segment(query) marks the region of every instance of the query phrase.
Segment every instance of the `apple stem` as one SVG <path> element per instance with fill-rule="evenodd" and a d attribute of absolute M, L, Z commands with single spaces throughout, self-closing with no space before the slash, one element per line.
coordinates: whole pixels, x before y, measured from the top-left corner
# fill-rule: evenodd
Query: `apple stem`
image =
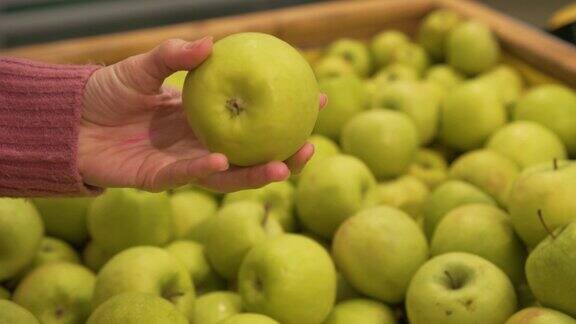
<path fill-rule="evenodd" d="M 552 238 L 553 239 L 557 238 L 556 237 L 553 232 L 547 225 L 544 219 L 543 214 L 541 209 L 538 209 L 537 213 L 540 221 L 546 231 Z"/>
<path fill-rule="evenodd" d="M 558 170 L 558 161 L 555 157 L 553 160 L 553 168 L 554 170 Z"/>
<path fill-rule="evenodd" d="M 244 110 L 245 106 L 244 102 L 240 99 L 236 98 L 231 98 L 226 101 L 226 106 L 233 116 L 237 116 Z"/>
<path fill-rule="evenodd" d="M 457 289 L 457 287 L 453 277 L 451 275 L 446 269 L 444 272 L 447 277 L 449 278 L 450 284 L 452 289 Z"/>

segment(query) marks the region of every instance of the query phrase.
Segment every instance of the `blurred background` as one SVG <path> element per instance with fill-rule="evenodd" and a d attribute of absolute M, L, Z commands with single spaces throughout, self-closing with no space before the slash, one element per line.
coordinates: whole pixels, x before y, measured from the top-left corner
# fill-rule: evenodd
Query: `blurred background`
<path fill-rule="evenodd" d="M 329 0 L 0 0 L 0 48 L 7 48 L 78 37 L 102 34 L 203 19 L 270 9 Z M 507 14 L 543 29 L 548 29 L 567 40 L 574 41 L 575 29 L 574 24 L 565 24 L 566 18 L 562 19 L 560 24 L 549 24 L 550 18 L 561 9 L 576 2 L 569 0 L 483 0 L 482 2 Z M 567 20 L 574 20 L 574 14 L 564 14 L 564 16 L 573 16 Z"/>

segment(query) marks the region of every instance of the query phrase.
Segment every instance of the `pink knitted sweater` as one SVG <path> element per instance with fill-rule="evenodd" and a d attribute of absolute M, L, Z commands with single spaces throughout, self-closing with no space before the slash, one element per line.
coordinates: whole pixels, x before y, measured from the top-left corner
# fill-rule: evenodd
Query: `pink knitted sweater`
<path fill-rule="evenodd" d="M 77 165 L 78 136 L 83 97 L 84 87 L 90 75 L 99 66 L 53 65 L 6 57 L 0 57 L 0 196 L 22 197 L 45 196 L 74 196 L 95 194 L 100 190 L 84 184 Z"/>

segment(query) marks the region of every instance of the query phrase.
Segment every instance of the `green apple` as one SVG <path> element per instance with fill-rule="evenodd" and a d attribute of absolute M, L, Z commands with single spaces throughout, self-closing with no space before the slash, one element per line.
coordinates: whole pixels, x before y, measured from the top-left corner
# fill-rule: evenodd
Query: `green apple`
<path fill-rule="evenodd" d="M 531 307 L 520 310 L 511 317 L 507 320 L 505 324 L 576 324 L 576 319 L 558 311 L 549 308 L 539 307 Z"/>
<path fill-rule="evenodd" d="M 573 90 L 564 86 L 551 84 L 547 85 L 541 85 L 533 88 L 520 98 L 514 108 L 514 119 L 521 120 L 529 120 L 537 122 L 547 127 L 557 134 L 564 142 L 571 156 L 576 156 L 576 127 L 573 126 L 576 124 L 576 95 Z"/>
<path fill-rule="evenodd" d="M 214 291 L 198 298 L 196 302 L 195 312 L 193 320 L 190 322 L 193 324 L 216 324 L 231 316 L 242 312 L 242 306 L 240 296 L 236 293 L 228 291 Z"/>
<path fill-rule="evenodd" d="M 62 239 L 74 245 L 79 245 L 85 242 L 88 237 L 88 232 L 86 222 L 86 215 L 93 198 L 84 198 L 34 198 L 33 201 L 39 212 L 43 220 L 46 230 L 47 235 Z"/>
<path fill-rule="evenodd" d="M 94 272 L 98 272 L 101 268 L 114 254 L 110 252 L 104 251 L 103 249 L 93 242 L 89 242 L 84 249 L 82 253 L 82 260 L 85 265 Z"/>
<path fill-rule="evenodd" d="M 0 323 L 9 324 L 41 324 L 36 317 L 31 313 L 27 310 L 21 306 L 11 301 L 7 300 L 0 300 Z"/>
<path fill-rule="evenodd" d="M 457 85 L 463 82 L 465 78 L 461 73 L 450 66 L 445 64 L 440 64 L 438 65 L 434 65 L 426 71 L 425 75 L 424 80 L 435 83 L 443 87 L 444 89 L 449 90 L 453 88 Z"/>
<path fill-rule="evenodd" d="M 576 316 L 576 281 L 574 279 L 576 264 L 576 220 L 567 225 L 558 228 L 532 250 L 526 262 L 526 274 L 528 283 L 536 299 L 543 305 L 563 312 L 571 316 Z M 544 217 L 541 226 L 548 229 L 548 218 Z"/>
<path fill-rule="evenodd" d="M 392 178 L 405 172 L 414 159 L 419 146 L 419 132 L 414 123 L 406 114 L 394 111 L 377 109 L 364 112 L 356 116 L 347 123 L 343 130 L 341 142 L 344 153 L 357 157 L 365 163 L 376 177 L 380 179 Z"/>
<path fill-rule="evenodd" d="M 418 31 L 417 37 L 418 41 L 427 51 L 433 59 L 440 61 L 445 58 L 445 54 L 447 39 L 448 35 L 456 26 L 462 22 L 460 15 L 453 11 L 446 9 L 439 9 L 433 11 L 425 17 Z"/>
<path fill-rule="evenodd" d="M 429 195 L 430 191 L 426 185 L 416 177 L 409 175 L 405 175 L 393 180 L 381 183 L 377 186 L 373 193 L 375 201 L 379 205 L 385 205 L 397 208 L 405 212 L 415 219 L 421 215 L 422 205 Z"/>
<path fill-rule="evenodd" d="M 164 78 L 163 86 L 169 86 L 177 89 L 181 91 L 183 87 L 185 80 L 188 71 L 177 71 L 165 79 Z"/>
<path fill-rule="evenodd" d="M 306 168 L 313 164 L 317 163 L 323 159 L 327 157 L 333 156 L 340 153 L 340 149 L 338 145 L 333 141 L 327 137 L 317 134 L 313 134 L 308 140 L 314 147 L 314 153 L 312 157 L 307 161 Z M 299 182 L 300 176 L 299 174 L 293 174 L 291 177 L 292 182 L 296 184 Z"/>
<path fill-rule="evenodd" d="M 525 249 L 521 241 L 516 234 L 507 213 L 497 207 L 485 204 L 467 204 L 456 208 L 446 214 L 436 228 L 430 245 L 431 253 L 434 256 L 451 252 L 465 252 L 477 255 L 493 263 L 506 273 L 512 282 L 516 284 L 521 283 L 524 277 L 524 263 L 526 255 Z"/>
<path fill-rule="evenodd" d="M 353 323 L 372 324 L 396 324 L 397 322 L 394 313 L 390 307 L 382 303 L 368 299 L 359 299 L 361 298 L 344 301 L 336 305 L 328 317 L 323 323 L 326 324 L 349 324 Z"/>
<path fill-rule="evenodd" d="M 112 253 L 118 252 L 133 246 L 144 245 L 164 245 L 173 238 L 173 219 L 169 196 L 165 193 L 151 193 L 128 188 L 111 188 L 94 200 L 88 214 L 88 228 L 93 241 L 101 248 Z"/>
<path fill-rule="evenodd" d="M 487 71 L 494 66 L 499 61 L 500 55 L 500 47 L 495 36 L 487 26 L 482 23 L 475 21 L 467 21 L 459 24 L 450 31 L 447 37 L 445 47 L 447 61 L 451 66 L 468 75 L 475 75 Z"/>
<path fill-rule="evenodd" d="M 209 263 L 204 251 L 204 247 L 199 243 L 192 241 L 181 240 L 170 243 L 165 249 L 179 260 L 186 268 L 195 287 L 198 294 L 209 291 L 215 290 L 224 287 L 224 282 L 215 272 Z"/>
<path fill-rule="evenodd" d="M 91 271 L 81 265 L 65 262 L 55 262 L 38 267 L 30 273 L 20 282 L 13 295 L 13 300 L 31 312 L 43 323 L 84 323 L 90 314 L 90 303 L 94 287 L 95 277 Z"/>
<path fill-rule="evenodd" d="M 280 323 L 267 316 L 261 314 L 251 313 L 245 313 L 241 314 L 237 314 L 230 317 L 218 323 L 220 324 L 280 324 Z"/>
<path fill-rule="evenodd" d="M 313 66 L 314 72 L 318 80 L 330 78 L 337 77 L 345 75 L 355 75 L 356 72 L 349 62 L 340 56 L 331 55 L 333 56 L 325 56 Z"/>
<path fill-rule="evenodd" d="M 424 145 L 428 144 L 434 140 L 437 132 L 439 116 L 439 100 L 430 88 L 421 83 L 410 81 L 399 81 L 383 87 L 374 94 L 373 102 L 374 108 L 383 108 L 402 112 L 410 117 L 417 129 L 420 143 Z"/>
<path fill-rule="evenodd" d="M 485 83 L 474 81 L 468 81 L 459 85 L 449 92 L 443 100 L 441 106 L 439 135 L 440 139 L 443 143 L 456 150 L 465 151 L 482 147 L 491 134 L 501 127 L 504 126 L 507 120 L 507 112 L 491 87 Z"/>
<path fill-rule="evenodd" d="M 329 99 L 325 108 L 319 113 L 317 122 L 313 131 L 317 134 L 323 135 L 333 140 L 338 141 L 344 125 L 354 116 L 366 109 L 368 104 L 368 94 L 362 81 L 355 76 L 343 76 L 319 81 L 319 87 L 322 92 L 327 95 Z"/>
<path fill-rule="evenodd" d="M 225 205 L 239 201 L 253 201 L 261 204 L 274 215 L 286 231 L 294 231 L 294 225 L 293 204 L 294 188 L 290 181 L 287 181 L 272 183 L 260 188 L 243 190 L 231 193 L 224 196 L 223 203 Z"/>
<path fill-rule="evenodd" d="M 507 207 L 511 189 L 520 172 L 519 167 L 510 159 L 505 156 L 493 151 L 483 149 L 471 151 L 462 155 L 451 164 L 449 171 L 449 179 L 459 180 L 471 183 L 486 193 L 491 195 L 502 207 Z"/>
<path fill-rule="evenodd" d="M 235 280 L 242 261 L 247 253 L 255 246 L 270 237 L 278 235 L 282 233 L 282 228 L 274 214 L 274 212 L 265 208 L 262 204 L 252 201 L 238 201 L 224 206 L 215 216 L 215 218 L 208 230 L 205 251 L 210 262 L 218 274 L 229 280 Z"/>
<path fill-rule="evenodd" d="M 127 292 L 137 292 L 148 293 L 162 297 L 171 302 L 189 319 L 193 318 L 195 295 L 194 286 L 186 269 L 181 262 L 164 249 L 150 246 L 139 246 L 125 250 L 116 255 L 105 264 L 97 275 L 92 302 L 94 311 L 107 300 L 114 296 Z"/>
<path fill-rule="evenodd" d="M 490 138 L 486 144 L 486 148 L 497 152 L 507 157 L 517 163 L 523 169 L 538 164 L 555 159 L 565 159 L 567 156 L 566 149 L 561 139 L 555 133 L 543 126 L 534 122 L 528 121 L 516 121 L 506 125 L 494 133 Z"/>
<path fill-rule="evenodd" d="M 404 299 L 407 287 L 414 273 L 428 258 L 428 245 L 425 237 L 418 225 L 409 215 L 395 208 L 386 206 L 379 206 L 361 211 L 344 222 L 335 234 L 332 246 L 334 259 L 338 268 L 353 287 L 363 294 L 387 303 L 399 303 Z"/>
<path fill-rule="evenodd" d="M 445 158 L 438 152 L 432 149 L 422 148 L 417 152 L 414 160 L 408 169 L 407 173 L 418 179 L 427 185 L 429 189 L 433 189 L 446 180 L 448 167 Z"/>
<path fill-rule="evenodd" d="M 174 228 L 174 237 L 177 239 L 193 239 L 198 240 L 201 236 L 208 219 L 214 215 L 218 207 L 216 199 L 211 195 L 200 191 L 192 190 L 174 193 L 170 198 L 170 203 L 172 208 L 172 212 Z"/>
<path fill-rule="evenodd" d="M 249 166 L 275 160 L 282 161 L 294 154 L 304 143 L 311 133 L 318 115 L 318 86 L 312 69 L 302 55 L 287 43 L 271 35 L 259 33 L 239 33 L 225 37 L 214 44 L 211 55 L 197 68 L 188 73 L 183 90 L 183 102 L 191 128 L 202 143 L 211 151 L 225 154 L 232 165 Z"/>
<path fill-rule="evenodd" d="M 437 225 L 448 212 L 459 206 L 472 203 L 482 203 L 484 204 L 497 205 L 493 198 L 474 185 L 458 180 L 450 180 L 442 184 L 435 189 L 424 203 L 423 210 L 423 216 L 424 230 L 428 238 L 431 239 L 435 230 Z"/>
<path fill-rule="evenodd" d="M 456 324 L 467 323 L 500 324 L 505 322 L 516 310 L 517 302 L 513 286 L 504 272 L 488 261 L 478 256 L 469 253 L 453 252 L 434 257 L 423 265 L 415 274 L 408 289 L 406 300 L 406 308 L 409 321 L 413 324 Z"/>
<path fill-rule="evenodd" d="M 337 281 L 336 302 L 340 302 L 342 301 L 361 297 L 360 293 L 353 288 L 343 275 L 339 272 L 337 272 Z"/>
<path fill-rule="evenodd" d="M 539 221 L 539 212 L 545 217 L 548 227 L 552 230 L 576 220 L 576 202 L 574 198 L 576 194 L 576 163 L 564 161 L 554 162 L 550 162 L 529 168 L 522 172 L 512 189 L 509 207 L 510 216 L 516 231 L 529 248 L 533 248 L 549 234 Z"/>
<path fill-rule="evenodd" d="M 418 71 L 413 67 L 398 63 L 393 63 L 378 71 L 372 78 L 378 88 L 384 87 L 389 84 L 398 81 L 417 81 L 419 77 Z"/>
<path fill-rule="evenodd" d="M 327 251 L 317 243 L 305 236 L 292 234 L 285 234 L 263 242 L 252 249 L 242 263 L 238 279 L 239 289 L 243 304 L 248 311 L 255 312 L 267 315 L 284 324 L 305 324 L 322 323 L 332 308 L 336 294 L 336 272 L 332 261 Z"/>
<path fill-rule="evenodd" d="M 25 269 L 34 258 L 40 245 L 44 230 L 42 220 L 34 205 L 30 201 L 22 199 L 0 198 L 0 282 L 9 279 Z"/>
<path fill-rule="evenodd" d="M 427 53 L 420 45 L 412 43 L 408 43 L 401 46 L 396 49 L 392 54 L 392 62 L 412 67 L 417 71 L 419 75 L 423 74 L 430 64 L 430 59 Z"/>
<path fill-rule="evenodd" d="M 346 155 L 335 155 L 324 159 L 319 163 L 311 165 L 302 172 L 295 194 L 295 200 L 298 216 L 305 228 L 314 233 L 326 239 L 330 238 L 343 221 L 370 203 L 370 192 L 376 186 L 376 181 L 367 166 L 360 160 L 354 157 Z"/>
<path fill-rule="evenodd" d="M 10 299 L 11 295 L 10 291 L 5 288 L 6 287 L 0 286 L 0 300 Z"/>
<path fill-rule="evenodd" d="M 506 107 L 510 109 L 514 103 L 520 96 L 523 90 L 524 83 L 520 74 L 517 70 L 510 66 L 501 64 L 478 77 L 481 82 L 486 82 L 496 90 L 500 99 Z"/>
<path fill-rule="evenodd" d="M 358 40 L 344 38 L 336 41 L 329 46 L 327 50 L 327 55 L 332 56 L 338 56 L 342 58 L 351 65 L 358 76 L 365 77 L 369 75 L 372 70 L 372 65 L 370 53 L 366 45 Z"/>
<path fill-rule="evenodd" d="M 379 69 L 388 65 L 392 62 L 393 54 L 397 49 L 410 43 L 409 38 L 405 34 L 400 31 L 394 30 L 388 30 L 380 33 L 373 37 L 370 44 L 370 49 L 374 62 L 375 67 Z"/>
<path fill-rule="evenodd" d="M 87 324 L 188 324 L 189 322 L 183 314 L 172 304 L 164 299 L 154 295 L 140 292 L 126 292 L 110 298 L 96 309 L 89 317 Z"/>

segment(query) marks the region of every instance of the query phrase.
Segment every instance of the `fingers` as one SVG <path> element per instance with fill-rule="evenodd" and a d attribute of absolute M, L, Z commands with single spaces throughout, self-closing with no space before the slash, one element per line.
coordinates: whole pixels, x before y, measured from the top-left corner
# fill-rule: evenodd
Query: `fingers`
<path fill-rule="evenodd" d="M 183 160 L 172 163 L 160 170 L 151 187 L 158 190 L 165 190 L 171 188 L 179 187 L 198 180 L 198 179 L 208 177 L 219 172 L 226 171 L 229 167 L 228 160 L 223 154 L 217 153 L 213 153 L 200 158 Z"/>
<path fill-rule="evenodd" d="M 328 101 L 328 98 L 326 94 L 322 93 L 320 93 L 319 98 L 320 105 L 320 109 L 323 109 L 326 105 Z"/>
<path fill-rule="evenodd" d="M 291 171 L 292 174 L 299 174 L 302 170 L 306 164 L 314 154 L 314 146 L 308 142 L 303 145 L 303 147 L 292 156 L 288 159 L 285 162 Z"/>
<path fill-rule="evenodd" d="M 291 175 L 287 165 L 281 162 L 275 161 L 264 164 L 250 167 L 240 167 L 217 173 L 207 177 L 199 179 L 196 183 L 204 187 L 221 192 L 229 192 L 244 189 L 261 187 L 272 182 L 276 182 L 285 180 Z"/>

